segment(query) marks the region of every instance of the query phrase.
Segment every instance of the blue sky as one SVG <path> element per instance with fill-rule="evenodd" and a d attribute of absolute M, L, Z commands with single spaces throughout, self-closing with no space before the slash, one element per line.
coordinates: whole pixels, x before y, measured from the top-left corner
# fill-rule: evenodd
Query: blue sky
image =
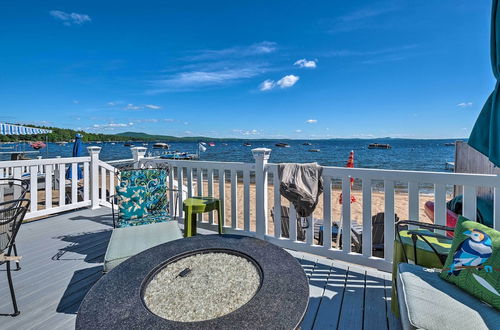
<path fill-rule="evenodd" d="M 217 137 L 264 138 L 406 137 L 413 138 L 448 138 L 468 136 L 481 107 L 494 86 L 489 57 L 490 0 L 349 1 L 142 1 L 1 1 L 0 8 L 2 55 L 0 65 L 0 121 L 15 123 L 32 123 L 110 133 L 132 131 L 181 136 L 203 135 Z"/>

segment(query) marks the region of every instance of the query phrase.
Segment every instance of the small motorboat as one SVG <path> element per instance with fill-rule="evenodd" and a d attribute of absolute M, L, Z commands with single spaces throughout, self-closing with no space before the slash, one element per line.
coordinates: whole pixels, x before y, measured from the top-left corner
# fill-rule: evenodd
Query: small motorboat
<path fill-rule="evenodd" d="M 31 143 L 31 147 L 36 150 L 42 149 L 42 148 L 46 147 L 46 144 L 44 142 L 40 141 L 36 141 L 36 142 Z"/>
<path fill-rule="evenodd" d="M 69 142 L 63 141 L 57 141 L 59 142 L 55 142 L 55 144 L 63 146 L 67 144 Z"/>
<path fill-rule="evenodd" d="M 171 152 L 160 156 L 161 159 L 181 160 L 194 160 L 198 158 L 198 155 L 194 154 L 190 154 L 186 152 Z"/>
<path fill-rule="evenodd" d="M 307 151 L 312 152 L 320 152 L 320 149 L 310 149 Z"/>
<path fill-rule="evenodd" d="M 150 144 L 146 143 L 141 144 L 144 146 L 148 146 Z"/>
<path fill-rule="evenodd" d="M 308 146 L 312 145 L 313 144 L 309 142 L 306 142 L 301 145 Z"/>
<path fill-rule="evenodd" d="M 211 147 L 214 147 L 215 145 L 215 143 L 214 142 L 210 142 L 207 144 Z"/>
<path fill-rule="evenodd" d="M 251 146 L 251 143 L 247 142 L 243 143 L 243 145 L 249 147 L 247 146 Z"/>
<path fill-rule="evenodd" d="M 388 144 L 386 144 L 372 143 L 368 145 L 368 149 L 391 149 L 392 147 Z"/>
<path fill-rule="evenodd" d="M 291 146 L 290 145 L 285 143 L 276 143 L 275 146 L 283 148 L 287 148 Z"/>
<path fill-rule="evenodd" d="M 125 142 L 124 145 L 126 147 L 132 147 L 135 145 L 133 143 L 129 142 Z"/>
<path fill-rule="evenodd" d="M 166 143 L 155 143 L 153 146 L 153 148 L 158 149 L 169 149 L 170 147 L 171 146 Z"/>

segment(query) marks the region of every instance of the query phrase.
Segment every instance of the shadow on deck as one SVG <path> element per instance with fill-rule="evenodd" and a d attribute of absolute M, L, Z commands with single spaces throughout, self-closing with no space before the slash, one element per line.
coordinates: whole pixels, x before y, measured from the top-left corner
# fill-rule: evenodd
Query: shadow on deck
<path fill-rule="evenodd" d="M 102 263 L 112 229 L 112 220 L 109 209 L 102 208 L 97 210 L 85 209 L 26 224 L 21 227 L 17 242 L 19 252 L 23 257 L 20 271 L 13 272 L 13 279 L 19 306 L 21 313 L 18 317 L 0 316 L 1 329 L 73 329 L 76 313 L 87 292 L 102 275 Z M 398 329 L 399 325 L 390 312 L 390 274 L 350 264 L 335 261 L 300 252 L 290 251 L 301 263 L 310 281 L 310 301 L 301 329 Z M 6 276 L 0 276 L 0 295 L 5 298 L 0 303 L 0 313 L 10 312 L 12 308 L 7 285 Z"/>

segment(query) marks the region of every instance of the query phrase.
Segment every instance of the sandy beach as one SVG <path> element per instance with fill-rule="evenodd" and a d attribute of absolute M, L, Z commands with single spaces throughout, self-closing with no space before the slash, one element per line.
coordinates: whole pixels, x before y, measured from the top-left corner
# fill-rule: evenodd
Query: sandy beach
<path fill-rule="evenodd" d="M 404 192 L 395 192 L 394 202 L 395 208 L 395 212 L 400 219 L 408 219 L 408 194 Z M 362 192 L 354 190 L 352 193 L 357 201 L 351 204 L 351 219 L 356 221 L 362 223 Z M 339 202 L 340 193 L 340 189 L 332 189 L 332 213 L 333 221 L 340 221 L 342 205 Z M 372 194 L 372 216 L 380 212 L 384 212 L 384 193 L 374 191 Z M 225 183 L 225 225 L 231 225 L 231 183 Z M 239 228 L 243 228 L 243 184 L 238 182 L 237 195 L 238 193 L 237 212 L 237 223 Z M 268 220 L 269 234 L 274 234 L 274 224 L 271 215 L 271 210 L 274 206 L 274 186 L 269 184 L 268 189 Z M 250 228 L 255 231 L 255 185 L 251 183 L 250 192 Z M 424 205 L 426 201 L 434 199 L 434 195 L 421 193 L 419 197 L 420 201 L 419 221 L 431 222 L 424 212 Z M 314 219 L 323 219 L 323 195 L 321 195 L 320 200 L 313 214 Z M 218 183 L 214 181 L 214 197 L 219 197 L 219 188 Z M 208 189 L 206 181 L 203 188 L 204 195 L 207 195 Z M 288 201 L 282 197 L 281 200 L 282 205 L 289 205 Z M 208 216 L 204 216 L 204 221 L 208 220 Z M 451 199 L 451 195 L 448 195 L 447 200 Z M 197 193 L 197 187 L 192 191 Z"/>

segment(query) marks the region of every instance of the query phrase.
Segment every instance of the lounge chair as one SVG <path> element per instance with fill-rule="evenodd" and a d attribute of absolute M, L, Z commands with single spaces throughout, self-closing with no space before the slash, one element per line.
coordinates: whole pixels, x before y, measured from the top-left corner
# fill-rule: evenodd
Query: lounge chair
<path fill-rule="evenodd" d="M 103 273 L 108 272 L 130 257 L 154 246 L 183 237 L 177 221 L 169 215 L 170 205 L 177 206 L 178 191 L 174 191 L 174 201 L 168 200 L 167 177 L 167 171 L 163 169 L 135 169 L 120 172 L 121 176 L 117 191 L 117 196 L 112 196 L 113 208 L 113 221 L 114 227 L 104 259 Z M 125 203 L 132 201 L 133 205 L 138 206 L 138 212 L 141 216 L 126 214 L 134 208 Z M 118 201 L 119 212 L 115 212 L 114 202 Z M 136 197 L 139 200 L 131 200 Z"/>
<path fill-rule="evenodd" d="M 384 213 L 380 212 L 372 217 L 372 255 L 379 257 L 383 257 L 384 245 Z M 352 252 L 361 253 L 362 251 L 362 225 L 355 221 L 351 221 L 351 232 Z M 317 238 L 320 245 L 323 245 L 323 220 L 315 220 L 315 238 Z M 332 240 L 336 241 L 339 230 L 338 223 L 332 223 Z M 395 214 L 395 222 L 399 221 L 399 217 Z M 340 245 L 342 241 L 340 238 Z"/>
<path fill-rule="evenodd" d="M 290 237 L 289 230 L 290 216 L 289 218 L 290 208 L 287 206 L 281 206 L 281 236 L 284 237 L 288 238 Z M 297 228 L 297 240 L 301 241 L 305 240 L 305 230 L 302 226 L 300 218 L 296 217 Z M 274 206 L 271 210 L 271 215 L 273 219 L 273 221 L 275 221 L 274 210 Z"/>
<path fill-rule="evenodd" d="M 413 248 L 411 259 L 403 249 L 405 262 L 399 263 L 396 268 L 397 272 L 393 297 L 397 302 L 401 321 L 402 329 L 497 329 L 500 322 L 500 313 L 490 306 L 482 302 L 453 284 L 439 277 L 440 270 L 425 268 L 421 266 L 430 260 L 424 253 L 420 253 L 421 257 L 417 261 L 417 240 L 422 246 L 426 244 L 431 248 L 429 254 L 434 254 L 434 258 L 443 266 L 448 253 L 441 251 L 429 241 L 429 238 L 451 239 L 444 235 L 434 232 L 439 229 L 443 233 L 454 229 L 449 227 L 412 221 L 401 221 L 396 224 L 397 239 L 401 242 L 401 233 L 404 229 L 403 225 L 411 225 L 421 228 L 414 230 L 407 230 L 411 237 Z M 410 258 L 415 264 L 408 264 Z"/>

